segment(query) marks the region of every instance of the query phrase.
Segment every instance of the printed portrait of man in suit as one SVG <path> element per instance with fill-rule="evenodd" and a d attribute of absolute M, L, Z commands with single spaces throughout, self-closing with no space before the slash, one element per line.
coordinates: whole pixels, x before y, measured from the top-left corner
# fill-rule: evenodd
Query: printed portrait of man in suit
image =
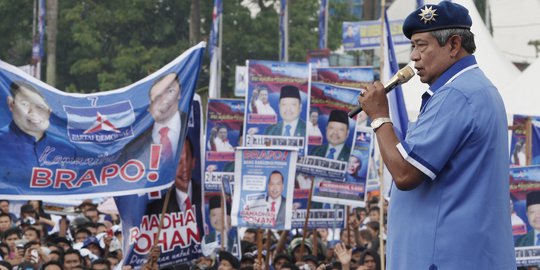
<path fill-rule="evenodd" d="M 282 194 L 284 190 L 284 178 L 281 172 L 277 171 L 273 171 L 269 176 L 268 180 L 267 193 L 267 211 L 274 214 L 275 222 L 275 226 L 283 226 L 285 222 L 285 215 L 286 201 Z"/>
<path fill-rule="evenodd" d="M 326 135 L 325 135 L 327 143 L 319 146 L 314 147 L 311 151 L 310 155 L 324 157 L 330 159 L 343 161 L 347 161 L 350 155 L 351 150 L 349 146 L 345 145 L 347 139 L 349 134 L 349 120 L 348 116 L 346 112 L 341 110 L 333 110 L 330 114 L 328 120 L 326 128 Z"/>
<path fill-rule="evenodd" d="M 266 136 L 267 135 L 290 136 L 301 137 L 305 136 L 306 132 L 306 123 L 300 117 L 302 110 L 302 101 L 298 87 L 290 85 L 286 85 L 281 88 L 279 102 L 279 113 L 281 117 L 281 121 L 273 125 L 268 126 L 265 131 Z"/>

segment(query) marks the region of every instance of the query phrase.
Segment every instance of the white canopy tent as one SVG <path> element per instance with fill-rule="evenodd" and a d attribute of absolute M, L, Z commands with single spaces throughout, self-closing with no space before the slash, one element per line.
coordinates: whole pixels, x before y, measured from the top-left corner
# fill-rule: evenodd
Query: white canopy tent
<path fill-rule="evenodd" d="M 505 104 L 508 113 L 517 114 L 540 116 L 540 86 L 536 84 L 536 80 L 540 75 L 540 58 L 526 69 L 518 76 L 503 87 L 504 91 L 501 91 Z"/>
<path fill-rule="evenodd" d="M 495 45 L 492 38 L 474 4 L 472 0 L 457 0 L 452 2 L 465 6 L 469 11 L 473 22 L 471 30 L 475 35 L 475 42 L 478 50 L 474 54 L 480 67 L 484 72 L 498 88 L 504 97 L 508 96 L 504 91 L 510 91 L 504 87 L 520 74 L 519 70 L 507 59 L 503 56 Z M 421 102 L 421 95 L 427 90 L 429 86 L 420 82 L 419 77 L 415 76 L 407 83 L 402 86 L 406 104 L 410 119 L 416 119 L 418 115 Z M 391 19 L 404 19 L 416 6 L 416 1 L 412 0 L 396 0 L 393 5 L 389 8 L 388 14 Z M 441 1 L 424 1 L 428 4 L 430 3 L 435 4 Z M 507 108 L 508 115 L 515 113 Z M 398 56 L 398 61 L 403 58 Z M 509 104 L 505 99 L 505 104 Z M 515 108 L 512 104 L 511 108 Z"/>

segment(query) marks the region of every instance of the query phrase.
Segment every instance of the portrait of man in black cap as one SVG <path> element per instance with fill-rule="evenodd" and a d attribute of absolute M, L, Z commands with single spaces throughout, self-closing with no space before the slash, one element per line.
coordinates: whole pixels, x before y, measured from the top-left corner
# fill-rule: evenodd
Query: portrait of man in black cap
<path fill-rule="evenodd" d="M 345 141 L 347 140 L 349 133 L 349 119 L 346 112 L 341 110 L 333 110 L 330 114 L 328 120 L 326 128 L 326 135 L 325 135 L 327 144 L 322 145 L 314 147 L 309 155 L 324 157 L 335 160 L 346 161 L 348 160 L 351 150 L 349 146 L 345 145 Z"/>
<path fill-rule="evenodd" d="M 221 243 L 222 239 L 227 242 L 226 246 L 228 251 L 232 251 L 234 244 L 237 240 L 237 235 L 231 229 L 231 216 L 230 218 L 231 208 L 230 203 L 226 203 L 224 206 L 226 211 L 224 213 L 222 206 L 222 196 L 217 195 L 210 197 L 209 202 L 209 214 L 210 224 L 212 228 L 208 234 L 204 236 L 204 241 L 206 244 L 214 242 L 218 242 Z M 222 238 L 222 233 L 224 233 L 228 236 Z"/>
<path fill-rule="evenodd" d="M 527 218 L 529 225 L 533 228 L 528 233 L 517 238 L 515 244 L 516 247 L 527 246 L 533 246 L 540 245 L 540 191 L 533 191 L 526 194 L 526 212 Z"/>
<path fill-rule="evenodd" d="M 268 126 L 265 131 L 265 135 L 291 136 L 298 137 L 304 137 L 306 133 L 306 124 L 304 120 L 300 119 L 300 117 L 302 110 L 302 101 L 298 87 L 290 85 L 286 85 L 281 88 L 279 102 L 279 113 L 281 117 L 281 121 L 273 125 Z"/>

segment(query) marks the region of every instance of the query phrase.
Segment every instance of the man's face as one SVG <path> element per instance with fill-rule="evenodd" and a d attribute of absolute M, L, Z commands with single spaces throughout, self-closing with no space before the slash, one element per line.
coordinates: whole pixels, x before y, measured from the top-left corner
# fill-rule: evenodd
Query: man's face
<path fill-rule="evenodd" d="M 9 213 L 9 202 L 5 201 L 1 201 L 0 204 L 0 211 L 4 213 Z"/>
<path fill-rule="evenodd" d="M 285 258 L 281 258 L 278 260 L 277 261 L 274 266 L 275 270 L 281 270 L 283 265 L 284 264 L 289 261 Z"/>
<path fill-rule="evenodd" d="M 76 234 L 75 238 L 75 242 L 78 243 L 82 243 L 90 236 L 85 232 L 80 232 Z"/>
<path fill-rule="evenodd" d="M 380 217 L 380 215 L 378 211 L 370 211 L 369 214 L 370 221 L 379 221 Z"/>
<path fill-rule="evenodd" d="M 318 121 L 318 112 L 312 112 L 310 115 L 310 121 L 313 125 L 317 125 Z"/>
<path fill-rule="evenodd" d="M 318 232 L 320 236 L 323 241 L 327 240 L 328 236 L 328 230 L 325 228 L 318 228 L 317 231 Z"/>
<path fill-rule="evenodd" d="M 259 94 L 259 98 L 263 104 L 267 104 L 268 102 L 268 91 L 264 89 L 262 89 Z"/>
<path fill-rule="evenodd" d="M 171 119 L 178 110 L 178 101 L 180 97 L 181 88 L 179 84 L 175 74 L 170 74 L 165 76 L 161 81 L 154 85 L 150 91 L 150 113 L 156 122 L 163 123 Z"/>
<path fill-rule="evenodd" d="M 540 230 L 540 204 L 534 204 L 527 207 L 527 217 L 530 225 L 536 230 Z"/>
<path fill-rule="evenodd" d="M 84 215 L 93 222 L 95 222 L 99 221 L 99 218 L 98 211 L 94 209 L 93 210 L 89 210 L 85 211 Z"/>
<path fill-rule="evenodd" d="M 9 217 L 7 216 L 4 216 L 0 217 L 0 232 L 4 232 L 5 230 L 9 229 L 11 225 L 11 221 Z"/>
<path fill-rule="evenodd" d="M 195 167 L 196 163 L 195 162 L 195 158 L 193 158 L 187 142 L 185 142 L 182 151 L 177 169 L 176 173 L 175 182 L 175 187 L 180 190 L 187 193 L 191 179 L 192 171 Z"/>
<path fill-rule="evenodd" d="M 376 269 L 376 265 L 375 258 L 370 255 L 366 255 L 364 258 L 364 264 L 362 265 L 366 266 L 366 270 L 374 270 Z"/>
<path fill-rule="evenodd" d="M 250 232 L 246 232 L 244 235 L 242 240 L 243 240 L 247 241 L 251 243 L 255 243 L 255 234 Z"/>
<path fill-rule="evenodd" d="M 12 234 L 8 236 L 7 236 L 5 240 L 5 243 L 10 247 L 15 247 L 15 242 L 16 240 L 20 240 L 19 236 L 16 234 Z"/>
<path fill-rule="evenodd" d="M 41 96 L 25 88 L 21 88 L 20 92 L 14 97 L 9 96 L 8 99 L 9 108 L 12 113 L 13 120 L 15 123 L 21 130 L 29 135 L 34 136 L 38 141 L 42 137 L 45 131 L 50 125 L 49 119 L 51 111 L 49 107 Z"/>
<path fill-rule="evenodd" d="M 417 73 L 420 78 L 421 82 L 431 85 L 453 64 L 453 60 L 450 57 L 450 46 L 448 41 L 442 48 L 438 43 L 436 39 L 428 32 L 424 32 L 422 33 L 417 33 L 412 35 L 411 42 L 413 49 L 410 55 L 411 60 L 415 62 L 414 66 L 417 70 Z"/>
<path fill-rule="evenodd" d="M 215 230 L 219 232 L 223 230 L 223 229 L 222 208 L 218 207 L 219 208 L 214 208 L 210 210 L 210 221 L 212 226 Z"/>
<path fill-rule="evenodd" d="M 301 107 L 300 100 L 296 98 L 286 97 L 280 99 L 279 106 L 280 115 L 284 121 L 289 122 L 291 122 L 295 120 L 299 117 L 301 111 Z"/>
<path fill-rule="evenodd" d="M 359 169 L 361 164 L 360 160 L 356 157 L 354 156 L 350 156 L 347 168 L 347 173 L 351 174 L 352 175 L 357 173 Z"/>
<path fill-rule="evenodd" d="M 334 121 L 330 121 L 327 125 L 326 132 L 326 138 L 330 145 L 335 146 L 344 143 L 347 138 L 348 134 L 348 129 L 346 124 L 339 122 Z"/>
<path fill-rule="evenodd" d="M 91 244 L 87 247 L 89 251 L 93 253 L 93 254 L 97 256 L 101 256 L 101 249 L 95 244 Z"/>
<path fill-rule="evenodd" d="M 29 241 L 39 241 L 37 233 L 33 230 L 28 230 L 24 232 L 24 238 Z"/>
<path fill-rule="evenodd" d="M 228 133 L 226 128 L 220 128 L 218 132 L 218 137 L 223 141 L 227 140 L 227 137 Z"/>
<path fill-rule="evenodd" d="M 283 180 L 281 175 L 276 173 L 272 174 L 271 174 L 269 182 L 268 187 L 269 196 L 273 199 L 278 199 L 281 195 L 283 191 Z"/>
<path fill-rule="evenodd" d="M 74 267 L 82 265 L 78 255 L 76 254 L 71 254 L 71 253 L 64 256 L 64 269 L 66 270 L 70 270 Z"/>

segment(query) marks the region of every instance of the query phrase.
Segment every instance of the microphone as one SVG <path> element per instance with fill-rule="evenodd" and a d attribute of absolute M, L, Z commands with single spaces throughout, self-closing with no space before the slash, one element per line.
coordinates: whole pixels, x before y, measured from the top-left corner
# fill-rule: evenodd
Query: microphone
<path fill-rule="evenodd" d="M 415 75 L 414 70 L 409 66 L 405 66 L 405 67 L 398 71 L 384 86 L 386 93 L 388 93 L 392 90 L 397 86 L 407 82 Z M 362 111 L 362 107 L 359 105 L 347 114 L 351 118 L 352 118 L 356 115 Z"/>

